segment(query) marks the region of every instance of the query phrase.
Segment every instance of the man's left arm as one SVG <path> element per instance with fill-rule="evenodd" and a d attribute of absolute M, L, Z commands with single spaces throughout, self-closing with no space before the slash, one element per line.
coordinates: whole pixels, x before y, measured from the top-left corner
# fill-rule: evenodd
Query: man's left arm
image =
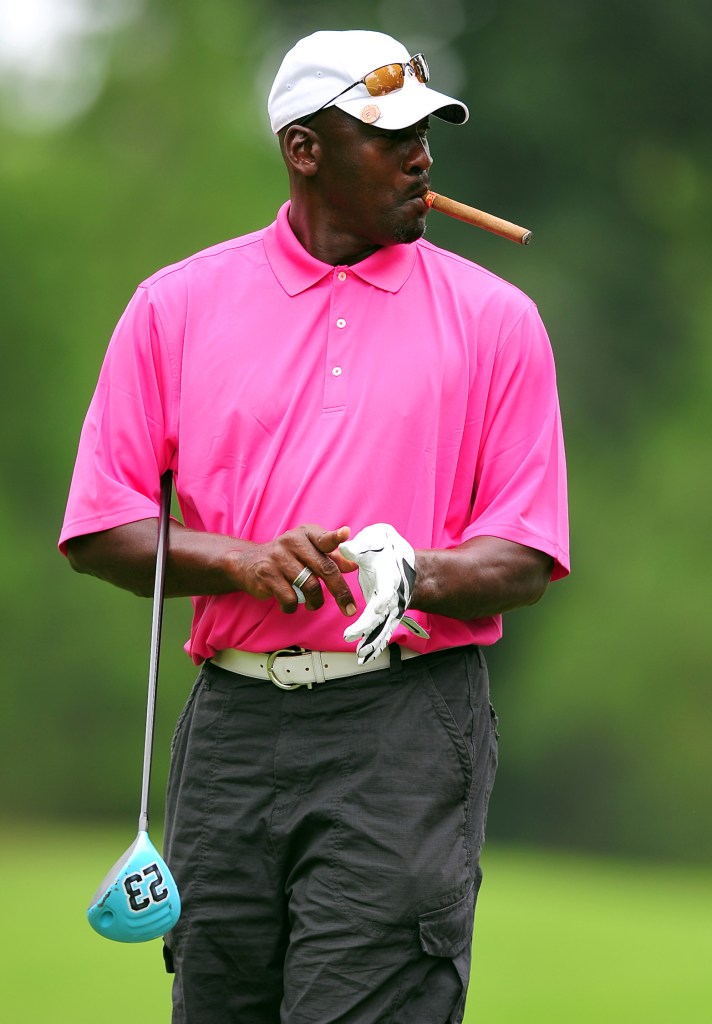
<path fill-rule="evenodd" d="M 536 549 L 495 537 L 477 536 L 449 550 L 415 550 L 416 573 L 410 608 L 467 621 L 496 615 L 519 607 L 536 603 L 543 595 L 551 578 L 554 560 L 550 555 Z"/>
<path fill-rule="evenodd" d="M 523 605 L 535 603 L 543 594 L 554 571 L 555 558 L 535 548 L 495 537 L 477 536 L 452 549 L 428 549 L 416 551 L 390 524 L 374 524 L 340 545 L 340 552 L 359 573 L 359 582 L 367 603 L 360 617 L 344 631 L 344 640 L 357 642 L 356 652 L 361 664 L 383 651 L 399 622 L 427 640 L 428 634 L 421 625 L 405 613 L 409 607 L 462 620 L 490 617 Z"/>

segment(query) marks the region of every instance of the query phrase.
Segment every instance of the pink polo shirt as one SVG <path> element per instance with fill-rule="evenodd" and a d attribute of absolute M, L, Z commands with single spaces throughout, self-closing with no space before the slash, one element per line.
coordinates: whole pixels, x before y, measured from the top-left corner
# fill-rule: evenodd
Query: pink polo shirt
<path fill-rule="evenodd" d="M 60 544 L 73 537 L 157 516 L 160 473 L 171 466 L 184 524 L 191 528 L 264 542 L 306 521 L 331 529 L 348 524 L 354 533 L 370 523 L 388 521 L 417 548 L 450 548 L 481 534 L 503 538 L 539 549 L 555 558 L 554 579 L 569 572 L 565 466 L 552 351 L 535 305 L 517 289 L 473 263 L 424 241 L 384 248 L 352 267 L 324 264 L 305 252 L 289 227 L 287 203 L 273 224 L 261 231 L 217 245 L 155 274 L 139 287 L 114 332 L 82 432 Z M 284 615 L 275 601 L 261 602 L 243 593 L 193 598 L 194 617 L 187 649 L 197 663 L 226 647 L 267 652 L 293 643 L 315 650 L 354 650 L 341 635 L 347 623 L 329 596 L 321 610 Z M 401 629 L 394 638 L 421 652 L 470 643 L 491 644 L 501 636 L 500 616 L 465 622 L 417 611 L 413 613 L 431 635 L 426 642 Z M 361 598 L 355 574 L 351 589 Z"/>

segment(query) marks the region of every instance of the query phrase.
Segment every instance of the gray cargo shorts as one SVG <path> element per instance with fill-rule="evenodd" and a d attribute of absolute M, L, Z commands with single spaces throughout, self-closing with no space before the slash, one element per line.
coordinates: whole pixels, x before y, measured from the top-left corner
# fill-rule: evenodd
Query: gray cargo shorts
<path fill-rule="evenodd" d="M 164 945 L 167 968 L 174 972 L 173 1023 L 178 1024 L 454 1024 L 462 1020 L 469 976 L 474 909 L 481 877 L 479 859 L 497 760 L 496 718 L 490 704 L 487 670 L 481 650 L 473 645 L 402 661 L 393 646 L 390 668 L 289 691 L 205 663 L 175 730 L 168 788 L 165 853 L 182 895 L 183 915 Z"/>

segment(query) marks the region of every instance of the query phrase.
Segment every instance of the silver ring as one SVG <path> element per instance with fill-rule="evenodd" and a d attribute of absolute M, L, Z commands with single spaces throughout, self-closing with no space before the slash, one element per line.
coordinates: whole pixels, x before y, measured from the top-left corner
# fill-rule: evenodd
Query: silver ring
<path fill-rule="evenodd" d="M 292 582 L 292 586 L 296 588 L 300 589 L 313 573 L 308 567 L 304 567 Z"/>

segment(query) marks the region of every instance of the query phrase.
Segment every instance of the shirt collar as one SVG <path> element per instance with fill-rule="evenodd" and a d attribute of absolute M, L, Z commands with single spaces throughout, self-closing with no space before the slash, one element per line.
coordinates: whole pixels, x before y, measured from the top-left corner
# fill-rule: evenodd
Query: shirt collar
<path fill-rule="evenodd" d="M 321 280 L 335 269 L 332 265 L 324 263 L 309 254 L 294 235 L 288 220 L 289 201 L 280 208 L 276 221 L 267 228 L 264 235 L 265 250 L 271 269 L 286 292 L 292 296 L 306 290 Z M 399 244 L 381 248 L 365 259 L 347 269 L 366 282 L 388 292 L 397 292 L 408 278 L 414 265 L 416 249 L 414 244 Z"/>

